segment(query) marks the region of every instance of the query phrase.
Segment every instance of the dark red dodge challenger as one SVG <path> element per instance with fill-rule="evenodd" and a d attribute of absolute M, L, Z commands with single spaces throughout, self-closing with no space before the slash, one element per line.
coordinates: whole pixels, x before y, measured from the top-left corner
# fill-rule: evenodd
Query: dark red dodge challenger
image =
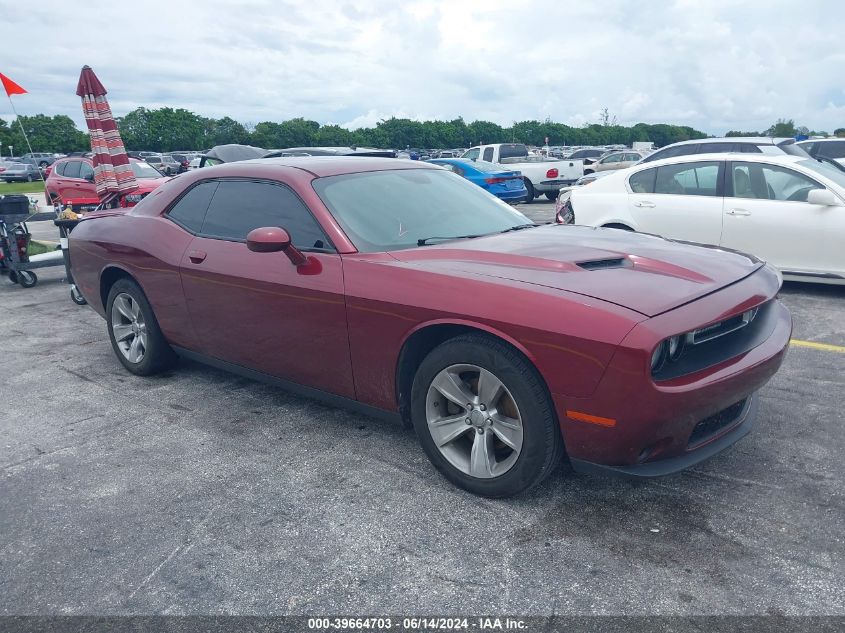
<path fill-rule="evenodd" d="M 301 393 L 412 423 L 431 462 L 453 483 L 484 496 L 511 496 L 539 483 L 555 468 L 565 450 L 575 469 L 652 477 L 684 469 L 728 447 L 749 432 L 755 415 L 758 391 L 780 367 L 790 339 L 792 318 L 776 297 L 781 279 L 775 270 L 750 256 L 616 230 L 562 225 L 535 226 L 522 214 L 456 175 L 433 165 L 392 159 L 310 157 L 239 162 L 185 173 L 162 185 L 128 213 L 86 219 L 71 233 L 70 250 L 74 276 L 88 302 L 106 319 L 115 355 L 129 371 L 143 376 L 162 371 L 180 355 L 278 384 Z"/>

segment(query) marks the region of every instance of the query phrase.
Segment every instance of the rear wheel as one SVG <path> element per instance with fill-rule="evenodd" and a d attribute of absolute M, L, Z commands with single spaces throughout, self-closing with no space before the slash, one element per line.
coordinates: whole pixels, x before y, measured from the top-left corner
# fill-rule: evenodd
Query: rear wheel
<path fill-rule="evenodd" d="M 534 199 L 535 195 L 535 191 L 533 185 L 529 179 L 524 178 L 525 188 L 526 186 L 527 193 L 525 201 L 527 203 L 532 203 Z"/>
<path fill-rule="evenodd" d="M 161 372 L 171 366 L 176 361 L 176 356 L 162 334 L 150 304 L 138 284 L 129 279 L 120 279 L 111 288 L 108 296 L 106 313 L 107 317 L 108 331 L 114 352 L 126 369 L 135 374 L 145 376 Z"/>
<path fill-rule="evenodd" d="M 558 194 L 558 192 L 545 192 L 545 197 L 550 201 L 556 201 Z"/>
<path fill-rule="evenodd" d="M 523 492 L 545 479 L 560 462 L 563 446 L 558 424 L 546 390 L 536 370 L 515 350 L 496 339 L 482 335 L 471 334 L 452 339 L 435 348 L 422 362 L 415 377 L 411 397 L 411 418 L 421 444 L 433 465 L 452 483 L 476 494 L 492 497 L 506 497 Z"/>

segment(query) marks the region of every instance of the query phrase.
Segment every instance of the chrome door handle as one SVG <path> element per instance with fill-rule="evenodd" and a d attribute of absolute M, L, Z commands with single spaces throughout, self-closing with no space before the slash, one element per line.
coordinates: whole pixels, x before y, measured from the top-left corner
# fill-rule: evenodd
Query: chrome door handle
<path fill-rule="evenodd" d="M 188 253 L 189 260 L 194 264 L 198 264 L 203 262 L 207 256 L 207 253 L 203 251 L 193 250 Z"/>
<path fill-rule="evenodd" d="M 640 202 L 636 202 L 634 206 L 641 208 L 653 208 L 656 206 L 655 203 L 648 201 L 638 201 Z"/>
<path fill-rule="evenodd" d="M 751 212 L 747 210 L 743 209 L 732 209 L 726 214 L 733 216 L 750 216 Z"/>

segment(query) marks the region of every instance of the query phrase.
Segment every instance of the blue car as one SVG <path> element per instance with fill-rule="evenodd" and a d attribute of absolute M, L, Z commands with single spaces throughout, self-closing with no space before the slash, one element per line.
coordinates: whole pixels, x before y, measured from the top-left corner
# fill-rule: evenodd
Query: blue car
<path fill-rule="evenodd" d="M 524 201 L 528 194 L 520 171 L 504 171 L 501 166 L 489 162 L 458 158 L 451 159 L 434 159 L 426 161 L 449 169 L 504 201 L 509 202 L 517 202 Z"/>

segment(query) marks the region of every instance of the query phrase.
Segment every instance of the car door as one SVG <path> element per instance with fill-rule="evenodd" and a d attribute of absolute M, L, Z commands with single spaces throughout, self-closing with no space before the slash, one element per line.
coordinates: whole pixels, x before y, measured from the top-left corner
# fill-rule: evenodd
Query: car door
<path fill-rule="evenodd" d="M 720 243 L 723 222 L 722 213 L 723 208 L 722 185 L 724 163 L 717 161 L 700 161 L 670 164 L 648 169 L 639 169 L 628 178 L 629 194 L 628 198 L 629 210 L 638 231 L 653 233 L 669 238 L 686 240 L 706 244 L 716 245 Z"/>
<path fill-rule="evenodd" d="M 764 163 L 735 161 L 730 164 L 726 180 L 723 246 L 755 255 L 784 271 L 807 273 L 843 272 L 841 249 L 841 236 L 845 234 L 845 208 L 814 205 L 807 203 L 807 195 L 810 190 L 826 187 L 809 176 L 784 166 Z"/>
<path fill-rule="evenodd" d="M 66 163 L 62 175 L 61 179 L 58 184 L 58 193 L 63 203 L 80 197 L 80 190 L 82 182 L 80 176 L 81 160 L 71 160 Z"/>
<path fill-rule="evenodd" d="M 214 189 L 200 230 L 184 254 L 180 269 L 188 309 L 201 350 L 206 355 L 304 385 L 347 397 L 354 397 L 347 328 L 341 259 L 304 203 L 290 188 L 278 182 L 235 179 L 206 180 L 205 187 Z M 293 244 L 308 255 L 308 264 L 295 267 L 283 252 L 261 253 L 249 251 L 244 240 L 252 229 L 266 226 L 282 227 L 290 233 Z"/>

